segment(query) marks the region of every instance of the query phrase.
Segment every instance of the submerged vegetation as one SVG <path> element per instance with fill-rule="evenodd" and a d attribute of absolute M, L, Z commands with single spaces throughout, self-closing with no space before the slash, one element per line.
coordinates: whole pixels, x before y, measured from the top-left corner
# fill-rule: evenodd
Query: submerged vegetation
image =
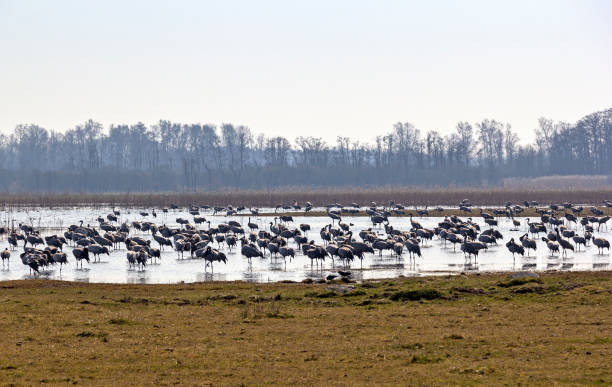
<path fill-rule="evenodd" d="M 444 384 L 612 384 L 612 336 L 612 276 L 610 272 L 586 273 L 545 273 L 536 278 L 513 278 L 507 274 L 393 279 L 358 283 L 335 281 L 322 284 L 287 283 L 253 284 L 239 282 L 162 285 L 108 285 L 36 280 L 1 283 L 0 306 L 0 379 L 6 384 L 70 383 L 77 384 L 116 384 L 129 379 L 134 384 L 262 384 L 266 383 L 301 384 L 403 384 L 407 383 Z"/>

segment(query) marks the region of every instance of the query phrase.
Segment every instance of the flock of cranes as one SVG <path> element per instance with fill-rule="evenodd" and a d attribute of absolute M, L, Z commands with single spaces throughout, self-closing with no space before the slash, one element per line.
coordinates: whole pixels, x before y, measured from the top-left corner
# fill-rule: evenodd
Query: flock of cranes
<path fill-rule="evenodd" d="M 199 213 L 208 209 L 213 216 L 220 214 L 227 216 L 238 215 L 248 210 L 244 207 L 191 207 L 188 212 L 194 219 L 176 218 L 176 227 L 144 220 L 150 216 L 157 218 L 156 210 L 138 213 L 143 219 L 139 221 L 121 222 L 121 212 L 117 210 L 97 218 L 97 225 L 72 224 L 60 235 L 55 234 L 42 237 L 39 231 L 28 225 L 20 224 L 18 229 L 0 228 L 0 235 L 7 234 L 9 247 L 0 252 L 3 265 L 8 265 L 12 251 L 24 248 L 19 254 L 21 262 L 28 267 L 31 273 L 40 273 L 40 269 L 59 264 L 60 269 L 73 258 L 77 267 L 83 267 L 83 260 L 89 263 L 124 247 L 126 261 L 129 268 L 145 270 L 148 265 L 161 259 L 161 250 L 174 249 L 178 259 L 202 259 L 205 263 L 205 270 L 217 263 L 227 263 L 228 258 L 222 250 L 240 249 L 241 255 L 251 263 L 252 259 L 265 258 L 292 260 L 301 255 L 310 260 L 311 265 L 322 266 L 327 258 L 347 269 L 358 258 L 362 267 L 365 254 L 378 254 L 381 258 L 384 251 L 399 260 L 406 255 L 411 262 L 423 256 L 421 247 L 431 244 L 434 238 L 455 251 L 458 246 L 468 261 L 477 259 L 479 252 L 499 243 L 504 237 L 496 226 L 506 217 L 516 231 L 523 226 L 526 232 L 517 239 L 512 238 L 504 245 L 512 256 L 529 256 L 531 251 L 537 251 L 539 239 L 544 243 L 550 254 L 567 255 L 568 251 L 580 250 L 591 243 L 598 248 L 598 255 L 610 250 L 609 240 L 595 234 L 606 228 L 610 217 L 594 206 L 588 209 L 567 203 L 540 207 L 534 202 L 525 202 L 521 205 L 508 203 L 504 208 L 493 209 L 491 213 L 473 207 L 468 200 L 464 200 L 457 206 L 467 217 L 463 218 L 456 215 L 444 217 L 434 228 L 423 227 L 404 206 L 392 202 L 381 207 L 373 203 L 364 210 L 373 226 L 356 231 L 353 224 L 342 220 L 360 211 L 358 204 L 343 207 L 336 203 L 326 206 L 325 211 L 331 222 L 318 230 L 320 242 L 316 243 L 310 234 L 314 232 L 308 223 L 295 224 L 293 216 L 278 214 L 265 226 L 248 220 L 245 226 L 236 220 L 229 219 L 214 226 Z M 410 215 L 410 228 L 402 231 L 391 224 L 394 216 Z M 540 219 L 533 221 L 527 217 L 524 225 L 517 219 L 526 207 L 535 207 Z M 294 202 L 292 206 L 277 206 L 276 210 L 304 210 L 306 215 L 313 207 L 309 202 L 303 207 Z M 413 211 L 421 218 L 444 211 L 439 207 L 431 210 L 427 208 Z M 256 217 L 259 210 L 250 208 L 247 212 Z M 485 226 L 484 231 L 474 218 L 481 218 Z M 179 206 L 161 209 L 164 214 Z M 63 250 L 66 246 L 72 247 L 70 255 Z M 612 207 L 612 202 L 606 201 L 605 206 Z"/>

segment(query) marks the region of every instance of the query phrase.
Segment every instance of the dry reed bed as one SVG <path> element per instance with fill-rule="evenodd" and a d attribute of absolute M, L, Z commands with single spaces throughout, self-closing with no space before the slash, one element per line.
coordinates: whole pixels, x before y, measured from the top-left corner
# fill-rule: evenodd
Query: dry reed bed
<path fill-rule="evenodd" d="M 566 202 L 594 205 L 601 205 L 604 200 L 612 200 L 612 187 L 596 189 L 534 189 L 530 190 L 495 188 L 442 188 L 438 189 L 384 188 L 310 189 L 289 188 L 284 190 L 256 191 L 243 190 L 237 191 L 186 192 L 166 193 L 121 193 L 87 194 L 0 194 L 0 206 L 8 207 L 15 206 L 40 206 L 45 207 L 68 206 L 100 206 L 104 205 L 128 207 L 167 207 L 173 204 L 180 206 L 201 205 L 222 206 L 273 207 L 279 204 L 291 204 L 295 201 L 303 205 L 307 200 L 315 206 L 322 206 L 332 203 L 368 205 L 373 201 L 379 204 L 388 204 L 390 200 L 409 206 L 417 206 L 457 205 L 462 199 L 469 199 L 474 205 L 485 206 L 501 206 L 507 202 L 518 203 L 535 200 L 543 205 Z"/>
<path fill-rule="evenodd" d="M 440 211 L 430 209 L 428 216 L 435 217 L 459 216 L 460 217 L 480 217 L 480 210 L 481 210 L 497 217 L 492 211 L 494 208 L 481 207 L 477 208 L 472 208 L 472 212 L 466 212 L 456 208 L 445 208 Z M 316 217 L 329 216 L 325 211 L 311 211 L 307 213 L 303 211 L 283 211 L 279 210 L 278 212 L 260 212 L 259 216 L 277 217 L 282 215 L 296 217 L 303 216 Z M 517 218 L 540 218 L 541 215 L 536 212 L 536 208 L 531 207 L 526 209 L 515 217 Z M 411 216 L 421 218 L 424 216 L 417 215 L 417 210 L 405 209 L 403 214 L 393 214 L 392 217 L 407 217 Z M 370 216 L 364 211 L 359 211 L 358 213 L 348 214 L 342 214 L 341 218 L 350 216 L 359 217 Z M 612 216 L 612 208 L 608 207 L 596 206 L 599 210 L 603 211 L 604 216 Z M 595 216 L 588 209 L 584 209 L 578 216 Z M 558 215 L 562 216 L 566 212 L 571 213 L 571 210 L 559 210 Z"/>
<path fill-rule="evenodd" d="M 582 189 L 589 186 L 589 189 L 606 189 L 612 187 L 612 176 L 600 175 L 564 175 L 562 176 L 554 175 L 552 176 L 543 176 L 531 178 L 521 178 L 517 177 L 511 178 L 506 178 L 501 181 L 500 186 L 507 189 L 563 189 L 567 190 L 574 189 Z"/>

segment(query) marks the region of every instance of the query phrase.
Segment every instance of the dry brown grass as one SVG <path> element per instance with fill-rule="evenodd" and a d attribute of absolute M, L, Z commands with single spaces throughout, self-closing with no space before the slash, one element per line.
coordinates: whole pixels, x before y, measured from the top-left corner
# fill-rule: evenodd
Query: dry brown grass
<path fill-rule="evenodd" d="M 493 215 L 493 208 L 481 207 L 477 208 L 472 208 L 472 212 L 466 212 L 457 208 L 445 208 L 440 211 L 429 209 L 429 216 L 442 217 L 450 216 L 454 215 L 459 216 L 465 216 L 480 217 L 480 209 L 488 213 Z M 259 213 L 260 216 L 272 216 L 287 215 L 295 217 L 305 215 L 305 211 L 283 211 L 279 210 L 278 212 Z M 541 215 L 536 212 L 536 208 L 530 207 L 523 210 L 518 217 L 528 217 L 539 218 Z M 415 210 L 406 209 L 403 214 L 394 214 L 393 217 L 410 217 L 408 216 L 420 217 Z M 306 216 L 322 217 L 320 216 L 328 216 L 327 212 L 323 211 L 309 211 Z M 612 216 L 612 208 L 599 206 L 597 208 L 602 211 L 604 215 Z M 364 211 L 360 211 L 353 214 L 347 214 L 342 216 L 357 216 L 361 217 L 366 216 L 370 216 Z M 594 216 L 588 209 L 584 209 L 583 212 L 578 216 Z M 563 216 L 565 212 L 572 212 L 569 210 L 561 210 L 557 213 L 561 216 Z"/>
<path fill-rule="evenodd" d="M 355 285 L 354 291 L 342 296 L 328 289 L 329 285 L 220 283 L 168 285 L 110 285 L 37 281 L 0 282 L 0 379 L 5 384 L 72 383 L 93 385 L 244 384 L 287 384 L 348 385 L 394 384 L 575 385 L 612 383 L 612 272 L 546 274 L 534 281 L 511 281 L 507 274 L 385 280 Z"/>
<path fill-rule="evenodd" d="M 0 194 L 0 206 L 41 206 L 45 207 L 66 206 L 98 206 L 102 205 L 150 207 L 165 207 L 175 204 L 180 206 L 201 205 L 224 206 L 228 205 L 254 207 L 273 207 L 279 204 L 292 204 L 295 199 L 302 205 L 309 200 L 315 207 L 338 202 L 345 205 L 355 202 L 360 205 L 369 205 L 373 200 L 379 204 L 388 204 L 391 200 L 408 206 L 423 205 L 435 206 L 440 205 L 456 205 L 462 200 L 467 198 L 475 205 L 503 205 L 507 202 L 518 203 L 535 200 L 544 205 L 555 203 L 569 202 L 581 204 L 601 204 L 605 200 L 612 200 L 612 187 L 592 189 L 531 189 L 509 188 L 441 188 L 437 189 L 393 188 L 366 189 L 356 188 L 314 190 L 312 189 L 289 188 L 281 190 L 259 191 L 250 191 L 246 190 L 230 191 L 167 193 L 153 193 L 81 194 Z"/>
<path fill-rule="evenodd" d="M 609 189 L 612 184 L 612 176 L 600 175 L 564 175 L 562 176 L 543 176 L 531 178 L 509 178 L 503 179 L 500 185 L 504 188 L 509 189 L 539 190 L 546 189 L 559 189 L 564 190 L 583 189 L 587 187 L 590 189 Z"/>

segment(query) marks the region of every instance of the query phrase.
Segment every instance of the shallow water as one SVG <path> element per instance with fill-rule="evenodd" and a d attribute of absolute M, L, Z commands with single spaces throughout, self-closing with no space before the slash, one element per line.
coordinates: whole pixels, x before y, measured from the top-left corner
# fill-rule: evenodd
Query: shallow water
<path fill-rule="evenodd" d="M 240 247 L 229 251 L 223 243 L 220 248 L 229 258 L 227 264 L 215 263 L 214 268 L 205 268 L 204 261 L 199 259 L 180 259 L 175 251 L 167 247 L 162 252 L 162 259 L 157 263 L 148 265 L 144 271 L 128 268 L 125 246 L 101 257 L 100 262 L 84 263 L 82 269 L 76 267 L 71 247 L 65 246 L 69 261 L 60 272 L 60 266 L 41 271 L 40 278 L 90 282 L 123 283 L 165 283 L 239 280 L 257 282 L 289 280 L 298 281 L 308 277 L 316 279 L 346 268 L 337 260 L 327 259 L 323 265 L 315 265 L 296 248 L 297 254 L 295 260 L 265 257 L 253 259 L 251 265 L 240 253 Z M 585 251 L 568 252 L 567 257 L 550 256 L 544 242 L 538 241 L 537 252 L 530 251 L 530 257 L 518 257 L 514 259 L 504 245 L 512 236 L 517 240 L 527 229 L 523 218 L 520 230 L 511 231 L 511 221 L 499 217 L 499 230 L 505 238 L 498 245 L 480 252 L 477 262 L 466 260 L 458 247 L 455 252 L 450 242 L 445 246 L 437 237 L 421 246 L 423 257 L 410 260 L 406 252 L 399 260 L 388 251 L 380 255 L 367 254 L 362 263 L 357 258 L 352 264 L 350 269 L 355 279 L 387 278 L 392 277 L 449 274 L 470 271 L 490 272 L 522 270 L 543 271 L 547 270 L 574 271 L 611 270 L 610 255 L 607 250 L 601 256 L 593 245 L 587 246 Z M 5 225 L 18 227 L 21 222 L 43 229 L 42 235 L 61 234 L 70 224 L 78 224 L 81 219 L 86 224 L 97 225 L 96 218 L 110 213 L 112 209 L 68 208 L 55 210 L 43 209 L 32 209 L 0 213 L 0 221 Z M 188 212 L 171 210 L 167 214 L 159 212 L 157 218 L 140 216 L 138 209 L 123 210 L 119 222 L 146 221 L 176 227 L 176 218 L 194 219 Z M 36 277 L 29 274 L 29 268 L 23 265 L 19 257 L 22 250 L 21 240 L 19 250 L 11 252 L 11 261 L 0 269 L 0 280 L 26 279 Z M 300 223 L 307 223 L 312 226 L 307 238 L 322 243 L 319 233 L 320 229 L 332 221 L 326 217 L 295 217 L 293 225 L 289 223 L 289 228 L 298 227 Z M 202 211 L 201 215 L 210 220 L 212 226 L 232 220 L 240 221 L 246 227 L 249 215 L 227 217 Z M 343 217 L 343 222 L 351 223 L 356 239 L 359 231 L 372 226 L 368 217 Z M 410 230 L 410 218 L 390 218 L 390 223 L 395 229 Z M 426 228 L 433 228 L 443 219 L 438 217 L 414 218 Z M 257 223 L 261 230 L 274 220 L 269 217 L 251 217 L 251 221 Z M 152 240 L 151 233 L 140 233 L 132 228 L 131 237 L 136 235 Z M 610 240 L 611 233 L 602 227 L 602 231 L 594 234 Z M 479 218 L 473 217 L 484 231 L 488 226 Z M 9 246 L 5 237 L 0 243 L 0 251 Z M 582 227 L 578 225 L 576 232 L 583 235 Z M 378 228 L 378 232 L 384 235 L 384 229 Z M 215 241 L 212 247 L 219 248 Z M 296 247 L 292 240 L 289 245 Z M 158 247 L 154 240 L 152 246 Z M 63 228 L 53 230 L 47 228 Z"/>

